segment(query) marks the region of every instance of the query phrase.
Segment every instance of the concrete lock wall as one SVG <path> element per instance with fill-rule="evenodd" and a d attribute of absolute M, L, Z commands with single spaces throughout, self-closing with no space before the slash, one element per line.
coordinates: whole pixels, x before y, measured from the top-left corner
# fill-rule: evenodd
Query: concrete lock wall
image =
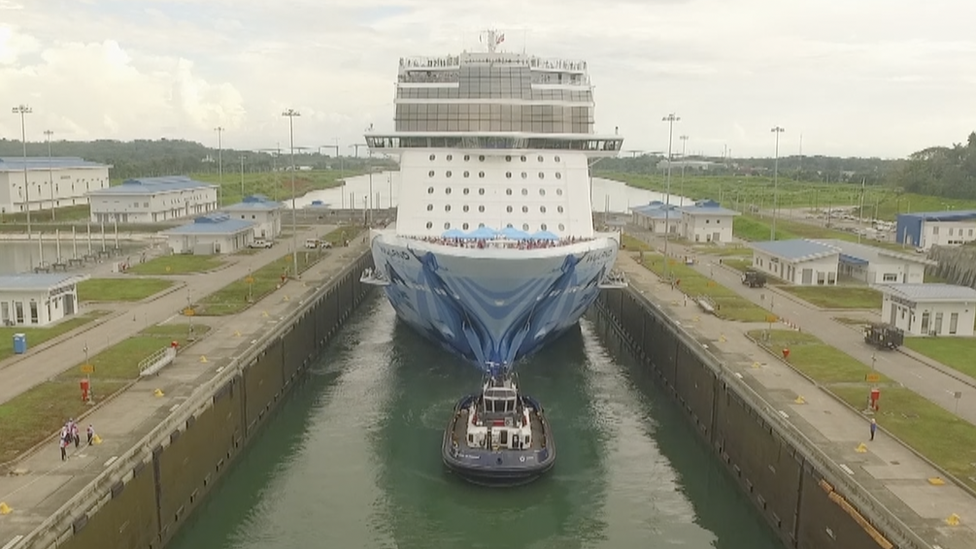
<path fill-rule="evenodd" d="M 869 520 L 848 500 L 861 501 L 850 487 L 836 488 L 830 481 L 839 477 L 830 473 L 811 442 L 808 447 L 786 426 L 766 411 L 769 407 L 759 403 L 760 397 L 723 367 L 707 349 L 711 341 L 699 341 L 668 318 L 665 313 L 635 291 L 604 291 L 597 301 L 597 308 L 609 326 L 641 361 L 651 367 L 660 383 L 684 410 L 700 435 L 714 450 L 766 520 L 788 547 L 806 549 L 873 549 L 899 546 L 894 540 L 905 539 L 905 533 L 893 531 L 893 521 L 880 517 Z"/>
<path fill-rule="evenodd" d="M 268 418 L 289 387 L 297 380 L 372 288 L 360 282 L 360 274 L 372 265 L 371 254 L 365 253 L 311 297 L 292 317 L 286 319 L 235 366 L 226 367 L 221 378 L 212 382 L 212 390 L 199 395 L 171 415 L 133 451 L 119 459 L 84 491 L 95 504 L 82 507 L 73 499 L 43 526 L 22 541 L 20 547 L 87 549 L 159 549 L 168 542 L 226 470 L 228 466 Z"/>

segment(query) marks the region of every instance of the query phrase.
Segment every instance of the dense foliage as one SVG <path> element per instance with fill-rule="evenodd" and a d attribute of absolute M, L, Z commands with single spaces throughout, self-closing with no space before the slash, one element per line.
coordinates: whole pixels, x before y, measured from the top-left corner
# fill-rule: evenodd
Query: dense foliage
<path fill-rule="evenodd" d="M 976 131 L 969 135 L 966 145 L 955 144 L 951 147 L 931 147 L 915 153 L 909 157 L 900 171 L 894 175 L 892 183 L 908 192 L 954 198 L 976 198 Z"/>
<path fill-rule="evenodd" d="M 51 155 L 56 156 L 73 156 L 113 165 L 110 176 L 115 180 L 133 177 L 218 172 L 217 160 L 220 156 L 224 172 L 236 172 L 240 170 L 240 156 L 245 156 L 245 169 L 249 172 L 269 171 L 277 164 L 279 168 L 290 164 L 289 152 L 286 145 L 277 155 L 275 151 L 254 152 L 223 149 L 218 155 L 218 150 L 195 142 L 180 140 L 161 139 L 157 140 L 138 140 L 126 142 L 110 140 L 98 140 L 89 142 L 57 141 L 51 143 Z M 338 168 L 338 160 L 317 152 L 306 151 L 296 152 L 296 165 L 307 166 L 317 169 Z M 346 171 L 364 171 L 368 162 L 377 166 L 393 165 L 387 160 L 359 158 L 344 156 L 341 160 Z M 0 139 L 0 157 L 20 157 L 23 153 L 23 144 L 19 141 Z M 27 142 L 27 156 L 47 156 L 48 144 Z M 328 153 L 335 151 L 330 147 L 323 147 L 321 152 Z"/>

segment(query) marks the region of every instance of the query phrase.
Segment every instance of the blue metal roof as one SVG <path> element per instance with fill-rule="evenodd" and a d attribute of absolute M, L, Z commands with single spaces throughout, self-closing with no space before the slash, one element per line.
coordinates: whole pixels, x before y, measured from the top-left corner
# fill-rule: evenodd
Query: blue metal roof
<path fill-rule="evenodd" d="M 850 265 L 861 266 L 867 266 L 869 263 L 869 261 L 861 258 L 842 253 L 838 256 L 841 263 L 845 263 Z"/>
<path fill-rule="evenodd" d="M 80 276 L 76 274 L 21 274 L 17 275 L 0 275 L 0 291 L 21 290 L 44 290 L 63 285 L 67 283 L 76 283 L 88 278 L 88 275 Z"/>
<path fill-rule="evenodd" d="M 962 221 L 976 218 L 976 210 L 948 210 L 944 211 L 918 212 L 911 213 L 899 214 L 898 217 L 902 217 L 927 221 Z"/>
<path fill-rule="evenodd" d="M 741 214 L 737 211 L 718 206 L 717 203 L 705 204 L 700 204 L 700 203 L 693 206 L 687 206 L 679 208 L 680 211 L 694 215 L 736 216 Z"/>
<path fill-rule="evenodd" d="M 976 301 L 976 290 L 970 287 L 939 283 L 916 283 L 914 284 L 885 284 L 872 286 L 885 293 L 916 302 L 931 302 L 935 301 L 954 302 L 969 302 Z"/>
<path fill-rule="evenodd" d="M 225 214 L 216 213 L 202 216 L 195 218 L 192 223 L 163 231 L 159 234 L 174 235 L 229 235 L 244 231 L 253 227 L 255 223 L 244 220 L 233 219 Z"/>
<path fill-rule="evenodd" d="M 782 258 L 795 261 L 805 261 L 823 258 L 839 254 L 839 250 L 831 246 L 810 240 L 802 239 L 790 240 L 758 242 L 752 244 L 754 249 Z"/>
<path fill-rule="evenodd" d="M 216 185 L 197 181 L 185 176 L 165 176 L 161 177 L 150 177 L 124 180 L 121 185 L 114 186 L 89 192 L 88 195 L 111 195 L 156 194 L 166 192 L 193 190 L 204 188 L 216 188 Z"/>
<path fill-rule="evenodd" d="M 29 170 L 63 169 L 78 168 L 109 168 L 109 165 L 87 161 L 79 157 L 52 157 L 49 159 L 46 157 L 27 157 L 26 160 L 22 157 L 0 157 L 0 172 L 23 171 L 25 167 Z"/>
<path fill-rule="evenodd" d="M 234 211 L 240 211 L 244 210 L 257 211 L 266 211 L 278 209 L 284 207 L 281 203 L 273 201 L 262 195 L 252 195 L 244 198 L 242 202 L 224 207 L 223 210 Z"/>

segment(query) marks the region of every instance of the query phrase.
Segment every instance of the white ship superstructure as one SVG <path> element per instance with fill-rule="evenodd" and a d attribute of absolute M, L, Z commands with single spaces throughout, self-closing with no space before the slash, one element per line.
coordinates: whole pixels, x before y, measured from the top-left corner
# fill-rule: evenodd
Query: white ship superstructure
<path fill-rule="evenodd" d="M 623 137 L 593 134 L 593 96 L 585 61 L 549 59 L 497 50 L 504 37 L 490 30 L 483 38 L 488 51 L 441 57 L 401 59 L 397 83 L 395 132 L 368 132 L 365 139 L 372 152 L 399 155 L 401 183 L 395 228 L 370 233 L 376 269 L 368 280 L 383 286 L 400 319 L 480 366 L 490 363 L 513 364 L 578 322 L 606 280 L 617 253 L 619 233 L 597 233 L 592 224 L 589 165 L 593 159 L 618 154 Z"/>

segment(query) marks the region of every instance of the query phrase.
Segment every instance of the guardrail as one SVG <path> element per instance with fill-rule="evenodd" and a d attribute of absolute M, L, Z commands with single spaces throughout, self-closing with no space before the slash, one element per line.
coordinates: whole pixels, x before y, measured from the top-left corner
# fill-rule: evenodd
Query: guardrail
<path fill-rule="evenodd" d="M 201 409 L 206 408 L 217 389 L 243 373 L 244 366 L 255 360 L 259 351 L 270 342 L 285 335 L 292 329 L 290 323 L 280 321 L 269 331 L 253 340 L 244 352 L 231 360 L 230 364 L 208 381 L 201 385 L 172 413 L 83 489 L 70 499 L 34 530 L 7 549 L 25 549 L 40 541 L 46 541 L 43 547 L 54 546 L 56 542 L 73 523 L 72 517 L 81 510 L 91 512 L 101 506 L 100 501 L 105 502 L 104 494 L 108 493 L 112 486 L 141 463 L 152 458 L 152 450 L 159 446 Z M 306 299 L 287 316 L 291 318 L 303 316 L 316 304 L 318 300 Z M 362 258 L 370 255 L 368 249 L 336 275 L 330 278 L 324 285 L 349 273 L 356 267 Z M 318 286 L 312 292 L 319 293 L 323 286 Z M 44 535 L 50 535 L 50 539 L 44 539 Z"/>
<path fill-rule="evenodd" d="M 870 523 L 884 532 L 899 548 L 933 549 L 933 545 L 924 540 L 856 480 L 842 470 L 839 465 L 793 425 L 780 415 L 776 409 L 724 363 L 704 348 L 684 326 L 672 324 L 671 328 L 682 343 L 704 363 L 709 366 L 721 381 L 736 391 L 739 397 L 750 404 L 762 418 L 808 462 L 814 464 L 823 477 L 834 487 L 842 486 L 841 494 L 853 503 L 859 512 L 867 516 Z M 637 297 L 662 318 L 671 318 L 661 307 L 639 292 L 631 291 L 631 295 Z"/>
<path fill-rule="evenodd" d="M 145 376 L 152 375 L 156 373 L 174 360 L 177 354 L 177 349 L 171 346 L 166 346 L 155 352 L 138 363 L 138 369 L 141 376 Z"/>

